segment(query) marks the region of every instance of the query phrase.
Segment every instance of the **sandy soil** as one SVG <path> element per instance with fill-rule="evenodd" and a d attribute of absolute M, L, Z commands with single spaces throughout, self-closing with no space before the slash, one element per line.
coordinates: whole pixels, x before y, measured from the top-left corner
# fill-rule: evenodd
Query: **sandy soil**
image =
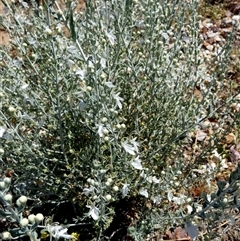
<path fill-rule="evenodd" d="M 0 27 L 0 44 L 5 45 L 9 42 L 9 35 L 6 33 L 2 27 Z M 3 15 L 4 13 L 4 6 L 2 2 L 0 0 L 0 14 Z"/>

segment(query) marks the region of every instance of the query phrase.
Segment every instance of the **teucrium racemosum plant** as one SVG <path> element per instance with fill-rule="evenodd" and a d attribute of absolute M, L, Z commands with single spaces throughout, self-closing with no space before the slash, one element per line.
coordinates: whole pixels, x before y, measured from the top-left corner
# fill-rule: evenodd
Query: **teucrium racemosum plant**
<path fill-rule="evenodd" d="M 153 204 L 149 211 L 155 210 L 158 218 L 167 215 L 173 216 L 169 207 L 173 204 L 174 216 L 179 216 L 185 203 L 187 199 L 187 190 L 192 177 L 189 169 L 196 168 L 196 162 L 185 163 L 183 146 L 192 141 L 189 133 L 201 130 L 201 123 L 216 114 L 220 109 L 228 113 L 224 106 L 230 103 L 235 93 L 230 92 L 222 99 L 218 99 L 218 90 L 222 89 L 223 85 L 218 76 L 211 73 L 200 54 L 200 41 L 198 33 L 198 16 L 195 10 L 198 2 L 178 1 L 88 1 L 84 10 L 76 11 L 76 2 L 44 2 L 43 6 L 37 7 L 35 3 L 20 2 L 18 8 L 11 2 L 3 1 L 8 10 L 3 18 L 2 25 L 10 33 L 11 43 L 1 50 L 1 88 L 0 133 L 1 157 L 4 164 L 15 171 L 22 186 L 15 186 L 16 192 L 39 199 L 41 203 L 51 202 L 59 205 L 67 200 L 74 204 L 76 216 L 74 220 L 89 218 L 93 221 L 98 239 L 110 225 L 114 216 L 114 207 L 110 204 L 119 202 L 122 198 L 137 197 Z M 147 232 L 157 223 L 155 218 L 142 228 Z M 222 64 L 228 52 L 226 47 L 218 56 Z M 196 88 L 201 89 L 201 99 L 193 95 Z M 175 191 L 181 186 L 183 190 L 180 194 Z M 55 228 L 54 232 L 60 232 L 64 230 Z M 213 134 L 221 135 L 220 129 Z M 155 217 L 152 212 L 148 218 Z"/>

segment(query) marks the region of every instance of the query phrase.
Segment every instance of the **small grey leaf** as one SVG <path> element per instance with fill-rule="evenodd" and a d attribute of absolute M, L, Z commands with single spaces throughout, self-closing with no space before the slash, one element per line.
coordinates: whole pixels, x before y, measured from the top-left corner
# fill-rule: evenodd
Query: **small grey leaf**
<path fill-rule="evenodd" d="M 21 117 L 22 119 L 27 120 L 32 120 L 32 117 L 26 114 L 23 114 Z"/>
<path fill-rule="evenodd" d="M 85 107 L 86 109 L 87 104 L 85 102 L 81 101 L 79 104 L 80 111 L 84 111 Z"/>
<path fill-rule="evenodd" d="M 198 228 L 190 223 L 187 222 L 185 225 L 186 232 L 187 232 L 189 236 L 193 239 L 196 239 L 198 236 L 199 232 Z"/>

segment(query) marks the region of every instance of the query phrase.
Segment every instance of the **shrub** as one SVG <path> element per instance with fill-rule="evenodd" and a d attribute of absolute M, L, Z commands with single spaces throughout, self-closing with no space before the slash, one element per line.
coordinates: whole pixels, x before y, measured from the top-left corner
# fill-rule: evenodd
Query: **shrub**
<path fill-rule="evenodd" d="M 215 149 L 219 147 L 217 143 L 230 129 L 226 129 L 226 121 L 230 128 L 237 113 L 228 108 L 238 93 L 230 88 L 226 89 L 225 76 L 231 36 L 225 46 L 219 47 L 214 62 L 216 72 L 212 71 L 204 58 L 200 54 L 200 38 L 198 31 L 197 1 L 114 1 L 88 1 L 84 11 L 75 13 L 76 2 L 67 1 L 61 10 L 57 2 L 46 2 L 38 8 L 33 1 L 30 5 L 20 1 L 17 8 L 13 2 L 4 2 L 9 11 L 3 18 L 2 24 L 11 37 L 10 45 L 1 49 L 1 108 L 0 112 L 2 160 L 5 169 L 15 171 L 15 181 L 12 192 L 30 197 L 32 201 L 32 211 L 48 205 L 46 216 L 54 215 L 54 221 L 80 223 L 87 220 L 94 225 L 93 236 L 100 240 L 106 232 L 110 238 L 118 234 L 124 227 L 109 232 L 116 211 L 115 206 L 123 200 L 132 200 L 139 205 L 134 208 L 130 232 L 137 240 L 141 240 L 146 234 L 159 227 L 158 222 L 164 228 L 182 217 L 190 194 L 188 192 L 195 178 L 210 180 L 217 170 L 200 169 L 206 166 L 204 158 Z M 73 203 L 73 212 L 71 218 L 66 214 L 57 218 L 56 209 L 64 203 Z M 188 146 L 193 146 L 193 153 L 186 155 Z M 211 131 L 211 135 L 204 134 Z"/>

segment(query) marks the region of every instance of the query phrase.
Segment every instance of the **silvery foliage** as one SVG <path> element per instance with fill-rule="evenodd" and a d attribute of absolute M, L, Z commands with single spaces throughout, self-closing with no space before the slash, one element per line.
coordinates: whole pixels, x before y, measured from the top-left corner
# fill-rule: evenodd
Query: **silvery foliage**
<path fill-rule="evenodd" d="M 181 147 L 182 140 L 188 139 L 188 133 L 198 128 L 202 121 L 213 115 L 223 106 L 218 98 L 218 93 L 224 86 L 216 75 L 212 74 L 199 54 L 200 44 L 198 29 L 197 1 L 116 1 L 111 1 L 88 1 L 86 10 L 82 12 L 73 11 L 77 3 L 68 1 L 62 10 L 57 2 L 52 3 L 48 2 L 42 7 L 37 7 L 33 1 L 31 9 L 26 2 L 20 2 L 20 7 L 16 8 L 13 3 L 5 2 L 9 12 L 4 16 L 2 24 L 11 36 L 11 45 L 1 49 L 1 60 L 3 64 L 1 71 L 2 78 L 0 92 L 2 101 L 0 110 L 2 159 L 3 163 L 21 174 L 21 180 L 26 184 L 24 189 L 14 191 L 35 197 L 56 193 L 60 199 L 68 199 L 84 207 L 85 216 L 90 216 L 95 222 L 97 227 L 108 228 L 115 212 L 107 204 L 131 196 L 140 196 L 153 203 L 156 212 L 162 210 L 164 215 L 169 215 L 175 220 L 165 201 L 183 207 L 186 194 L 175 194 L 180 182 L 184 187 L 190 181 L 191 177 L 184 178 L 183 174 L 187 171 Z M 201 89 L 203 99 L 196 98 L 193 94 L 196 87 Z M 227 54 L 227 49 L 218 52 L 219 58 L 223 63 Z M 229 91 L 223 104 L 229 104 L 234 97 Z M 156 219 L 152 219 L 145 231 L 155 226 Z M 175 210 L 174 216 L 181 215 L 182 208 Z M 186 226 L 192 230 L 190 224 Z M 28 179 L 32 181 L 30 186 Z"/>

